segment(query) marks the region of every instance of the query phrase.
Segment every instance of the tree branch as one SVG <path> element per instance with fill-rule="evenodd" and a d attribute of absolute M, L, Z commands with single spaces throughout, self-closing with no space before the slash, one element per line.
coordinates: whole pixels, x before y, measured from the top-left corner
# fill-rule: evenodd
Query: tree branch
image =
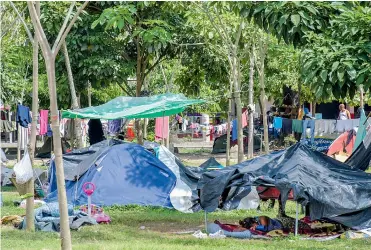
<path fill-rule="evenodd" d="M 68 22 L 69 20 L 69 18 L 75 5 L 75 1 L 73 1 L 73 3 L 72 1 L 69 9 L 62 26 L 54 43 L 54 45 L 52 49 L 52 51 L 54 51 L 61 38 L 61 37 L 65 30 Z"/>
<path fill-rule="evenodd" d="M 118 82 L 117 83 L 118 85 L 126 95 L 131 96 L 125 88 Z"/>
<path fill-rule="evenodd" d="M 42 27 L 35 8 L 33 3 L 31 2 L 27 2 L 31 18 L 33 24 L 35 29 L 35 33 L 38 37 L 38 40 L 42 50 L 44 53 L 44 57 L 46 54 L 49 58 L 51 51 L 51 49 L 47 39 L 44 31 Z"/>
<path fill-rule="evenodd" d="M 238 45 L 242 32 L 243 27 L 244 25 L 244 21 L 242 20 L 239 26 L 238 32 L 237 32 L 235 40 L 234 50 L 233 50 L 235 54 L 236 57 L 237 55 L 237 49 Z"/>
<path fill-rule="evenodd" d="M 21 21 L 31 42 L 33 45 L 34 41 L 33 37 L 24 19 L 21 15 L 17 8 L 16 7 L 13 3 L 13 2 L 10 1 L 10 4 L 13 9 L 14 9 L 18 16 L 18 17 Z M 22 14 L 24 11 L 23 9 Z"/>
<path fill-rule="evenodd" d="M 165 58 L 166 53 L 163 53 L 152 66 L 147 69 L 147 71 L 144 76 L 145 77 L 160 63 L 165 60 L 166 60 L 166 56 Z"/>
<path fill-rule="evenodd" d="M 86 1 L 84 3 L 78 10 L 75 14 L 73 18 L 69 24 L 67 28 L 64 32 L 60 40 L 55 48 L 52 52 L 55 57 L 57 55 L 60 48 L 62 44 L 72 27 L 76 21 L 78 17 L 83 10 L 88 4 L 90 2 Z"/>

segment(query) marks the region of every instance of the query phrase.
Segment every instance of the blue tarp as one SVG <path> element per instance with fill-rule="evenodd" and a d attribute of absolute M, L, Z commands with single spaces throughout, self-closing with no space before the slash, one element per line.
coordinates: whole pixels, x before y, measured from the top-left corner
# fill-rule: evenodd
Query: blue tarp
<path fill-rule="evenodd" d="M 95 155 L 96 151 L 94 153 L 95 161 L 88 158 L 78 163 L 75 167 L 78 168 L 85 165 L 83 163 L 89 161 L 91 165 L 82 175 L 78 180 L 65 180 L 68 203 L 75 205 L 87 204 L 87 195 L 83 192 L 82 187 L 85 182 L 93 182 L 97 188 L 92 196 L 92 203 L 98 205 L 126 205 L 130 204 L 147 205 L 167 207 L 172 207 L 169 196 L 176 183 L 176 178 L 170 169 L 143 147 L 136 144 L 126 143 L 110 146 L 106 146 L 107 150 L 98 150 L 102 153 L 99 156 Z M 54 161 L 52 161 L 50 167 L 49 194 L 46 199 L 46 202 L 57 201 L 57 188 L 55 170 L 56 170 Z M 79 155 L 79 153 L 73 152 L 64 155 L 64 162 L 72 158 L 73 154 Z"/>

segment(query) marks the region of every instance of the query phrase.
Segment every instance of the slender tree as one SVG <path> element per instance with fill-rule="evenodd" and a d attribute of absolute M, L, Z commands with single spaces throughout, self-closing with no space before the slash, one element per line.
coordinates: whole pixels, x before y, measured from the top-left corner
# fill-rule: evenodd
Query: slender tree
<path fill-rule="evenodd" d="M 36 145 L 36 138 L 37 128 L 36 128 L 39 115 L 38 110 L 38 52 L 39 48 L 38 39 L 36 35 L 32 36 L 27 24 L 14 4 L 10 2 L 11 6 L 15 11 L 20 19 L 29 37 L 30 42 L 32 43 L 33 53 L 33 76 L 32 107 L 32 114 L 31 133 L 29 142 L 28 147 L 29 154 L 32 166 L 34 166 L 34 156 Z M 35 231 L 34 216 L 34 179 L 32 178 L 26 183 L 27 187 L 27 193 L 32 195 L 27 198 L 26 203 L 26 229 L 29 231 Z M 37 16 L 40 17 L 40 3 L 35 1 L 35 7 Z"/>
<path fill-rule="evenodd" d="M 60 49 L 73 25 L 84 8 L 88 5 L 87 0 L 77 11 L 70 22 L 69 21 L 72 11 L 76 2 L 72 2 L 60 31 L 52 47 L 50 45 L 48 41 L 34 5 L 31 1 L 27 3 L 34 29 L 41 47 L 45 63 L 47 74 L 50 98 L 51 120 L 51 125 L 53 133 L 53 142 L 55 158 L 58 196 L 60 215 L 61 235 L 60 233 L 61 241 L 61 249 L 72 249 L 71 235 L 70 233 L 65 183 L 62 154 L 61 139 L 59 131 L 59 115 L 58 111 L 56 87 L 55 70 L 55 59 Z"/>

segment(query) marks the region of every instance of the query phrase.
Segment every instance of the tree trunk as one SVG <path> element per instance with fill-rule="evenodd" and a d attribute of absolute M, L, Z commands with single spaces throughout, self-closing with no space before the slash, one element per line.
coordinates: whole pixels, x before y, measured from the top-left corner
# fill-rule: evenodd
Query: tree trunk
<path fill-rule="evenodd" d="M 67 47 L 65 42 L 63 42 L 62 47 L 63 53 L 65 57 L 65 63 L 67 71 L 68 78 L 71 97 L 72 109 L 77 109 L 79 108 L 79 104 L 77 96 L 74 82 L 73 77 L 70 61 L 68 52 Z M 73 123 L 74 125 L 74 137 L 76 141 L 76 148 L 82 148 L 83 146 L 82 134 L 81 127 L 81 119 L 76 118 Z M 74 145 L 75 141 L 73 141 Z"/>
<path fill-rule="evenodd" d="M 364 93 L 363 86 L 361 85 L 359 86 L 360 94 L 360 108 L 363 109 L 364 107 Z"/>
<path fill-rule="evenodd" d="M 89 80 L 88 83 L 88 106 L 91 107 L 91 84 Z"/>
<path fill-rule="evenodd" d="M 264 148 L 265 153 L 269 154 L 269 138 L 268 127 L 267 116 L 267 112 L 265 104 L 266 103 L 265 84 L 265 59 L 267 51 L 267 44 L 264 46 L 262 41 L 260 41 L 260 51 L 261 65 L 259 73 L 260 89 L 260 97 L 261 109 L 263 117 L 264 140 Z"/>
<path fill-rule="evenodd" d="M 313 101 L 312 104 L 312 108 L 311 113 L 312 111 L 312 116 L 315 117 L 316 109 L 316 101 Z"/>
<path fill-rule="evenodd" d="M 147 139 L 148 133 L 147 134 L 148 130 L 147 132 L 148 124 L 148 118 L 146 118 L 144 119 L 143 132 L 143 138 Z"/>
<path fill-rule="evenodd" d="M 29 155 L 31 160 L 32 168 L 34 165 L 34 156 L 36 145 L 37 123 L 39 117 L 38 108 L 38 53 L 39 47 L 38 40 L 36 35 L 34 35 L 33 50 L 33 81 L 32 104 L 32 114 L 31 133 L 28 147 Z M 34 196 L 27 198 L 26 203 L 26 230 L 31 231 L 35 231 L 34 216 Z M 34 180 L 32 177 L 27 184 L 27 193 L 34 194 Z M 35 5 L 36 11 L 38 16 L 40 16 L 40 3 L 35 1 Z"/>
<path fill-rule="evenodd" d="M 226 154 L 226 166 L 230 166 L 231 165 L 230 158 L 230 150 L 231 144 L 230 146 L 231 134 L 230 136 L 231 130 L 231 118 L 232 100 L 232 96 L 230 96 L 229 99 L 228 113 L 227 124 L 227 137 Z M 233 86 L 231 82 L 231 87 Z"/>
<path fill-rule="evenodd" d="M 59 206 L 60 214 L 60 231 L 62 242 L 62 249 L 72 249 L 71 236 L 70 232 L 68 212 L 66 192 L 65 183 L 65 179 L 63 165 L 61 139 L 59 129 L 60 124 L 59 119 L 58 109 L 57 102 L 56 81 L 55 76 L 55 57 L 49 54 L 44 55 L 46 65 L 50 100 L 51 122 L 51 126 L 53 133 L 53 143 L 55 158 L 57 183 L 58 197 Z"/>
<path fill-rule="evenodd" d="M 253 86 L 254 88 L 254 60 L 254 46 L 252 46 L 251 51 L 250 58 L 249 87 L 249 104 L 252 108 L 254 100 L 253 97 L 254 92 Z M 253 121 L 254 117 L 253 116 L 253 112 L 249 112 L 249 124 L 248 143 L 248 159 L 253 158 L 253 154 L 254 140 L 253 141 L 254 135 L 254 125 Z"/>
<path fill-rule="evenodd" d="M 239 83 L 238 81 L 239 77 L 239 72 L 240 68 L 238 66 L 236 55 L 234 55 L 233 58 L 233 71 L 234 91 L 234 96 L 237 112 L 236 110 L 237 122 L 237 132 L 238 152 L 238 163 L 242 162 L 244 159 L 244 148 L 243 141 L 242 120 L 242 110 L 241 99 Z"/>

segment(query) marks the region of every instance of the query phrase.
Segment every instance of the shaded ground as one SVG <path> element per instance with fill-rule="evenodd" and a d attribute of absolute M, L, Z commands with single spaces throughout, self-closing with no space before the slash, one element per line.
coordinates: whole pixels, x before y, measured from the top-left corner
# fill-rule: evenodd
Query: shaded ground
<path fill-rule="evenodd" d="M 161 250 L 194 249 L 358 249 L 369 249 L 371 240 L 335 240 L 328 242 L 318 242 L 301 240 L 292 236 L 284 239 L 262 240 L 252 240 L 222 239 L 217 240 L 207 239 L 195 239 L 190 232 L 204 228 L 204 213 L 184 214 L 174 210 L 150 207 L 128 206 L 114 206 L 104 211 L 111 216 L 112 224 L 84 227 L 77 231 L 72 231 L 73 249 L 157 249 Z M 41 232 L 31 233 L 15 229 L 8 226 L 1 226 L 1 249 L 60 249 L 59 234 Z M 255 216 L 263 214 L 274 217 L 278 209 L 268 210 L 264 204 L 261 213 L 254 211 L 221 211 L 208 214 L 208 221 L 211 222 L 217 219 L 223 222 L 236 223 L 242 218 L 249 216 Z M 24 214 L 26 210 L 13 206 L 13 200 L 20 198 L 13 188 L 4 188 L 3 193 L 4 206 L 2 210 L 2 216 L 14 214 Z M 290 201 L 286 209 L 289 215 L 294 216 L 295 210 L 295 204 Z"/>

